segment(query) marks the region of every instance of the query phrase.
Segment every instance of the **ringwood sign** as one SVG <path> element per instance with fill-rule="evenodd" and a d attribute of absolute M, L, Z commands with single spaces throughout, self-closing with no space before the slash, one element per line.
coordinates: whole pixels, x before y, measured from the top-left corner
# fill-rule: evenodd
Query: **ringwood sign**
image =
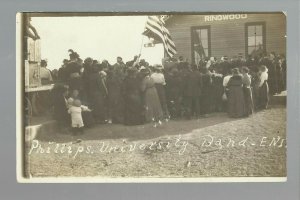
<path fill-rule="evenodd" d="M 245 19 L 247 18 L 247 14 L 231 14 L 227 15 L 226 14 L 222 15 L 210 15 L 204 16 L 205 22 L 210 21 L 217 21 L 230 20 Z"/>

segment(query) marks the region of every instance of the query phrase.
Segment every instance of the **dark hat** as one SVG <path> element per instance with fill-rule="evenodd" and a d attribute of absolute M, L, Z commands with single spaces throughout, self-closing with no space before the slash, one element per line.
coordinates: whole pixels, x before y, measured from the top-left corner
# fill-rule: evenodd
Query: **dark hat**
<path fill-rule="evenodd" d="M 75 52 L 71 49 L 70 49 L 67 51 L 71 53 L 69 55 L 70 59 L 72 59 L 79 58 L 79 54 L 76 52 Z"/>
<path fill-rule="evenodd" d="M 84 63 L 92 63 L 93 61 L 93 59 L 89 57 L 87 57 L 84 61 Z"/>
<path fill-rule="evenodd" d="M 63 63 L 66 64 L 68 63 L 68 59 L 63 59 Z"/>
<path fill-rule="evenodd" d="M 42 67 L 46 67 L 47 65 L 47 61 L 45 60 L 41 60 L 41 65 Z"/>
<path fill-rule="evenodd" d="M 239 73 L 239 69 L 237 68 L 236 68 L 232 69 L 233 76 L 234 75 L 238 75 Z"/>

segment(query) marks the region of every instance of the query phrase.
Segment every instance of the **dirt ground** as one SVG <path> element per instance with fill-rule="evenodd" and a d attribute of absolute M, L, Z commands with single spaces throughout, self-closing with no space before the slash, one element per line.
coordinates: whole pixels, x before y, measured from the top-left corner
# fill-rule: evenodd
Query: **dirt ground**
<path fill-rule="evenodd" d="M 110 177 L 242 177 L 246 176 L 255 177 L 286 177 L 286 107 L 277 105 L 272 107 L 267 110 L 261 111 L 248 118 L 236 119 L 228 118 L 225 113 L 214 113 L 205 118 L 190 120 L 169 121 L 156 128 L 150 124 L 139 126 L 108 125 L 99 125 L 85 131 L 84 135 L 78 136 L 73 136 L 69 134 L 49 133 L 40 135 L 33 142 L 26 145 L 26 171 L 33 177 L 85 177 L 89 176 Z"/>

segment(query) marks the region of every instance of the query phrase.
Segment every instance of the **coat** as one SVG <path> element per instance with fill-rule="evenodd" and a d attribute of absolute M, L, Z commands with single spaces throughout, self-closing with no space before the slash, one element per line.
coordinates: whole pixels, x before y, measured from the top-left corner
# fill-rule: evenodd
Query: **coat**
<path fill-rule="evenodd" d="M 184 96 L 193 97 L 199 97 L 201 94 L 202 84 L 202 80 L 201 75 L 199 71 L 189 71 L 185 77 L 184 80 L 184 85 L 183 94 Z"/>
<path fill-rule="evenodd" d="M 228 83 L 229 92 L 228 101 L 228 113 L 230 117 L 241 117 L 245 116 L 245 101 L 243 88 L 243 84 L 242 77 L 239 75 L 235 75 L 231 77 Z"/>

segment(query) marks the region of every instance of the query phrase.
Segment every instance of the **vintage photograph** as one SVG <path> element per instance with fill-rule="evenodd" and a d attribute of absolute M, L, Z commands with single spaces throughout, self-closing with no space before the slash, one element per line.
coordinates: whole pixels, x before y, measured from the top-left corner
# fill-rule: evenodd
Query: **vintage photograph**
<path fill-rule="evenodd" d="M 188 13 L 52 13 L 20 13 L 17 17 L 17 28 L 20 39 L 17 67 L 21 74 L 19 82 L 23 94 L 19 99 L 22 109 L 19 113 L 21 131 L 17 133 L 17 145 L 21 151 L 17 151 L 18 173 L 22 180 L 46 180 L 50 178 L 71 178 L 75 181 L 82 178 L 103 182 L 107 180 L 164 181 L 171 182 L 176 179 L 182 181 L 204 181 L 208 178 L 223 180 L 227 178 L 235 178 L 239 180 L 271 178 L 275 181 L 285 181 L 287 176 L 286 163 L 286 154 L 287 150 L 286 133 L 287 64 L 286 59 L 286 16 L 283 12 L 231 13 L 226 12 Z"/>

